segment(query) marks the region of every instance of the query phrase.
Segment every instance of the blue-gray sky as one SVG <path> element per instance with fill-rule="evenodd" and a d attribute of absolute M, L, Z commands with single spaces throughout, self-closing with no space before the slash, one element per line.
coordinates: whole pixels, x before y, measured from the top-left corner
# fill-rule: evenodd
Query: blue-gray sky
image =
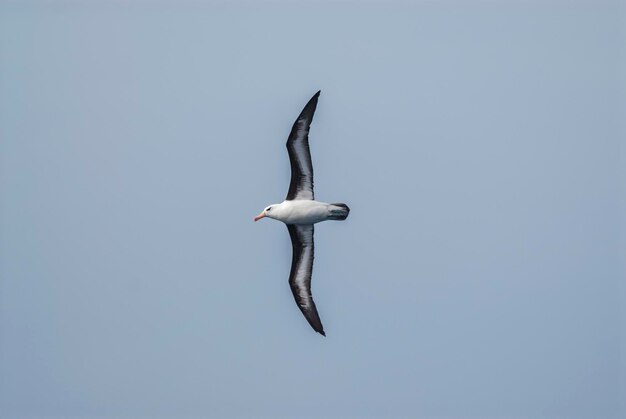
<path fill-rule="evenodd" d="M 624 12 L 618 1 L 227 2 L 223 1 L 3 1 L 0 11 L 0 418 L 617 418 L 626 413 L 624 243 Z M 251 218 L 268 204 L 282 201 L 288 187 L 289 165 L 284 144 L 293 120 L 316 90 L 323 90 L 310 136 L 319 200 L 350 204 L 350 219 L 317 226 L 313 291 L 328 337 L 315 335 L 297 309 L 287 284 L 291 255 L 287 228 L 269 219 L 255 224 Z"/>

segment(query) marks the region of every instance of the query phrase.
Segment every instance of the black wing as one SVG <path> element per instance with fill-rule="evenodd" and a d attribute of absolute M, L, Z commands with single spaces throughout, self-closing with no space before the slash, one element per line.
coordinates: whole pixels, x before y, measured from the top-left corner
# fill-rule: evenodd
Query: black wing
<path fill-rule="evenodd" d="M 308 102 L 295 122 L 293 126 L 286 145 L 288 150 L 291 168 L 291 180 L 289 189 L 286 200 L 292 200 L 305 199 L 314 200 L 313 181 L 313 169 L 308 139 L 309 130 L 317 104 L 318 98 L 321 91 L 318 91 Z"/>
<path fill-rule="evenodd" d="M 324 330 L 311 294 L 311 280 L 314 255 L 314 243 L 313 239 L 314 229 L 313 223 L 309 225 L 287 225 L 288 230 L 291 238 L 293 250 L 292 262 L 289 279 L 289 283 L 296 302 L 306 319 L 315 331 L 325 336 Z"/>

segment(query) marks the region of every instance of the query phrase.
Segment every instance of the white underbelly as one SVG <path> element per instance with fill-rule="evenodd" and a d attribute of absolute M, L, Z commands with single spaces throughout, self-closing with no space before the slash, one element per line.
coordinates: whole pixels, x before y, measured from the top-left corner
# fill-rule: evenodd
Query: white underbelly
<path fill-rule="evenodd" d="M 328 204 L 316 201 L 306 200 L 296 200 L 294 201 L 287 201 L 287 211 L 285 211 L 285 215 L 282 221 L 288 224 L 312 224 L 327 220 L 328 218 Z"/>

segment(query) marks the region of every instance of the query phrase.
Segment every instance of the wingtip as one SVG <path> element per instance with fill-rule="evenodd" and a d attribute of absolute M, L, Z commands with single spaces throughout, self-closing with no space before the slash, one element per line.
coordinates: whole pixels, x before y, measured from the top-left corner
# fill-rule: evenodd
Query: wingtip
<path fill-rule="evenodd" d="M 322 330 L 323 331 L 318 331 L 318 333 L 325 337 L 326 337 L 326 335 L 324 331 Z"/>

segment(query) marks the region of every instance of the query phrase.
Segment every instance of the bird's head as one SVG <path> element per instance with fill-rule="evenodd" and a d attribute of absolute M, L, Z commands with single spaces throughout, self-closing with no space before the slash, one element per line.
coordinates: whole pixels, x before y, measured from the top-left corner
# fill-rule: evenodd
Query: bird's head
<path fill-rule="evenodd" d="M 276 205 L 270 205 L 264 209 L 260 214 L 253 218 L 255 222 L 261 219 L 266 217 L 271 218 L 275 218 L 274 213 L 273 215 L 272 211 Z"/>

